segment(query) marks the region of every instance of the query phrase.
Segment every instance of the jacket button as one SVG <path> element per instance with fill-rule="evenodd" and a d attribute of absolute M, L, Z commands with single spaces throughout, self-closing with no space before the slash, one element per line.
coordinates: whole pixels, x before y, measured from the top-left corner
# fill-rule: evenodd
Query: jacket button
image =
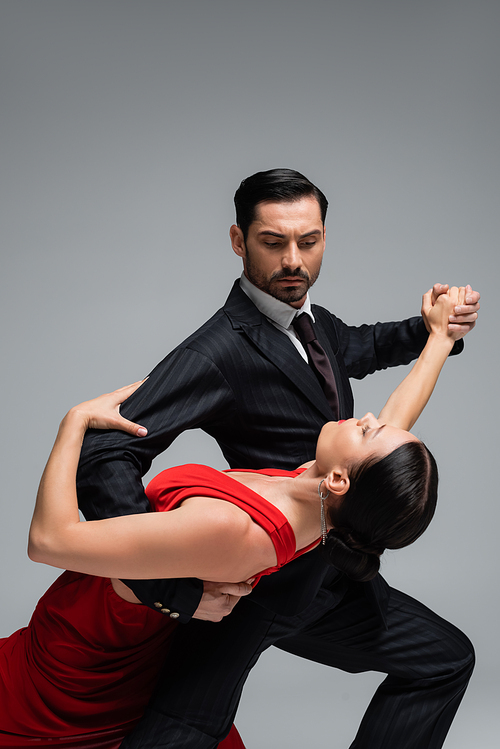
<path fill-rule="evenodd" d="M 179 613 L 175 612 L 171 612 L 173 613 L 170 613 L 170 618 L 176 619 L 180 616 Z"/>
<path fill-rule="evenodd" d="M 154 601 L 154 606 L 159 609 L 161 609 L 163 605 L 161 602 L 156 601 L 155 603 Z"/>
<path fill-rule="evenodd" d="M 168 614 L 170 613 L 170 609 L 166 608 L 161 608 L 161 613 L 164 614 Z"/>

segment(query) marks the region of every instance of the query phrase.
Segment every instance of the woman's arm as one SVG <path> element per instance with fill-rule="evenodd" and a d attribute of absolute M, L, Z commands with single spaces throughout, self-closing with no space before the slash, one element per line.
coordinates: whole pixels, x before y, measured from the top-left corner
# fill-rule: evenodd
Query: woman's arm
<path fill-rule="evenodd" d="M 423 296 L 423 309 L 430 331 L 429 337 L 425 346 L 417 361 L 410 372 L 391 395 L 379 416 L 379 421 L 407 430 L 411 429 L 430 398 L 442 368 L 456 340 L 462 335 L 459 330 L 449 330 L 448 325 L 449 318 L 457 304 L 462 304 L 465 298 L 465 287 L 452 287 L 448 293 L 440 295 L 433 306 L 432 301 L 432 289 Z"/>
<path fill-rule="evenodd" d="M 142 383 L 138 382 L 99 398 L 102 415 L 96 417 L 92 405 L 95 401 L 87 401 L 71 409 L 61 422 L 55 442 L 41 479 L 30 529 L 28 553 L 31 557 L 41 545 L 49 530 L 56 535 L 59 529 L 79 521 L 75 479 L 84 435 L 88 428 L 107 429 L 118 429 L 140 437 L 148 433 L 146 429 L 121 417 L 119 407 Z"/>
<path fill-rule="evenodd" d="M 119 415 L 119 405 L 139 386 L 136 384 L 72 408 L 63 420 L 41 481 L 30 531 L 28 552 L 31 560 L 96 576 L 136 579 L 172 577 L 192 577 L 224 582 L 239 582 L 276 563 L 274 548 L 268 535 L 237 507 L 221 500 L 194 497 L 184 502 L 181 508 L 168 513 L 147 513 L 81 523 L 78 511 L 75 481 L 82 440 L 87 428 L 119 428 L 141 437 L 145 429 L 129 422 Z"/>

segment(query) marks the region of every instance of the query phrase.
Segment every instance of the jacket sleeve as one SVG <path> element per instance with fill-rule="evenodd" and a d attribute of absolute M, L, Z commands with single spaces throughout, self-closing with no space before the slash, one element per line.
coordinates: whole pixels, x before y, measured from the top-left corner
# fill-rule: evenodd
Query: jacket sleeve
<path fill-rule="evenodd" d="M 339 347 L 343 355 L 347 371 L 349 377 L 360 379 L 373 372 L 395 366 L 407 364 L 418 357 L 425 345 L 428 335 L 423 319 L 419 316 L 398 322 L 377 323 L 373 325 L 349 326 L 336 318 L 336 326 L 339 338 Z M 451 356 L 460 353 L 464 348 L 463 340 L 458 340 L 452 349 Z"/>
<path fill-rule="evenodd" d="M 80 510 L 88 520 L 147 512 L 151 509 L 140 478 L 149 470 L 153 458 L 168 447 L 181 432 L 189 429 L 209 427 L 228 418 L 234 406 L 231 389 L 215 364 L 204 355 L 190 349 L 180 348 L 175 350 L 154 369 L 146 381 L 121 407 L 122 415 L 148 428 L 147 437 L 137 438 L 123 432 L 90 430 L 84 440 L 77 478 L 77 486 Z M 201 580 L 185 580 L 125 581 L 143 603 L 182 621 L 188 621 L 198 606 L 203 588 Z"/>

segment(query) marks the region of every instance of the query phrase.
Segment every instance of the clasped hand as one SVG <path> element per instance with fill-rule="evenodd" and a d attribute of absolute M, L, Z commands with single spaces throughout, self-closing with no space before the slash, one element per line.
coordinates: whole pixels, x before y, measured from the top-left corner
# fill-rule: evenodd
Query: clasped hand
<path fill-rule="evenodd" d="M 423 297 L 421 310 L 426 329 L 431 333 L 432 327 L 430 318 L 432 310 L 441 296 L 446 295 L 450 300 L 450 304 L 446 307 L 448 319 L 447 325 L 449 334 L 456 340 L 461 339 L 474 328 L 478 317 L 480 293 L 472 290 L 470 285 L 463 287 L 450 287 L 446 284 L 436 283 Z M 441 312 L 445 313 L 443 308 Z"/>

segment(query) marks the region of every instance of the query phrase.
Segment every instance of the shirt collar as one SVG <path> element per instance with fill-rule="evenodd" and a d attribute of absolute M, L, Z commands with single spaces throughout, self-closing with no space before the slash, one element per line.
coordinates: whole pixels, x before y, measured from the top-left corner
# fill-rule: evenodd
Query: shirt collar
<path fill-rule="evenodd" d="M 258 288 L 249 281 L 243 272 L 240 279 L 240 287 L 256 306 L 260 312 L 272 321 L 286 329 L 290 327 L 294 318 L 298 315 L 304 312 L 308 314 L 314 323 L 314 316 L 311 310 L 311 304 L 308 292 L 301 308 L 297 309 L 275 298 Z"/>

